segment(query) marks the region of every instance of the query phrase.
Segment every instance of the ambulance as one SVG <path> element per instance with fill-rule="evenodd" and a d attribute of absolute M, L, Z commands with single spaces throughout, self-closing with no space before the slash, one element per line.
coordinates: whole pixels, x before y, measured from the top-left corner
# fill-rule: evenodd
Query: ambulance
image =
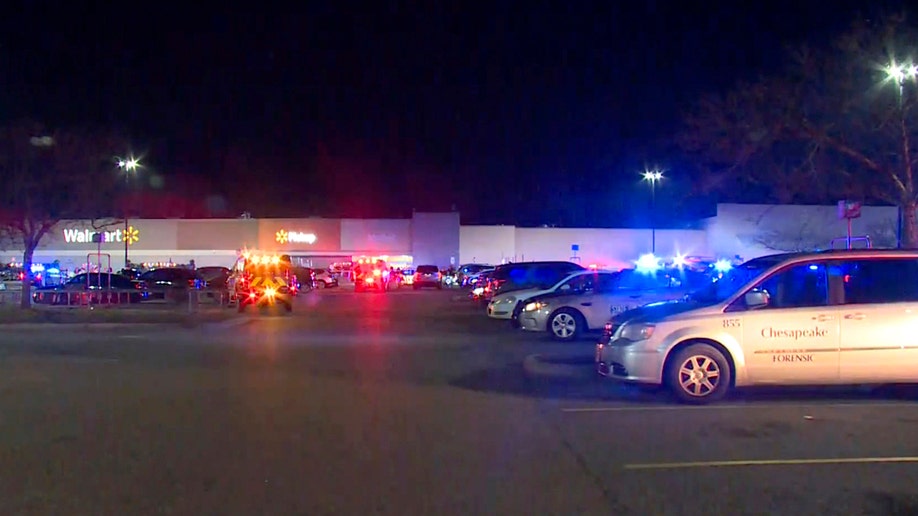
<path fill-rule="evenodd" d="M 247 306 L 259 308 L 280 305 L 288 312 L 292 311 L 292 298 L 296 296 L 299 290 L 297 278 L 293 271 L 293 267 L 289 256 L 245 251 L 238 257 L 229 281 L 229 287 L 231 295 L 231 303 L 235 302 L 239 312 L 243 312 Z"/>

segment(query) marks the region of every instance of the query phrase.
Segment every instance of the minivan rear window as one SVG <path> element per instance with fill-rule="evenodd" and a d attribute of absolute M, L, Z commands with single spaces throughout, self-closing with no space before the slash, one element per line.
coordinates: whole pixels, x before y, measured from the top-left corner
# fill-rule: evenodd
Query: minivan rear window
<path fill-rule="evenodd" d="M 435 266 L 423 265 L 417 267 L 417 272 L 423 274 L 430 274 L 437 273 L 439 269 Z"/>

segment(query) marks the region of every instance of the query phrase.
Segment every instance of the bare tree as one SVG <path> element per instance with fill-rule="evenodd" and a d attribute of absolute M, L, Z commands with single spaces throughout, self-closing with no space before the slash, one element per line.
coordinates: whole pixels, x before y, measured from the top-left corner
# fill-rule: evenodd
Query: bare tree
<path fill-rule="evenodd" d="M 773 251 L 784 252 L 795 252 L 814 251 L 825 245 L 826 239 L 814 226 L 808 218 L 803 220 L 799 220 L 794 227 L 768 227 L 760 221 L 756 225 L 755 229 L 748 239 L 752 243 Z"/>
<path fill-rule="evenodd" d="M 124 141 L 111 135 L 84 130 L 69 130 L 53 129 L 36 122 L 24 121 L 0 127 L 0 233 L 9 247 L 23 250 L 22 264 L 26 272 L 22 284 L 22 308 L 31 307 L 30 280 L 29 276 L 34 252 L 44 237 L 62 220 L 81 218 L 97 219 L 111 214 L 117 191 L 118 177 L 113 157 L 128 148 Z"/>
<path fill-rule="evenodd" d="M 825 49 L 800 48 L 792 51 L 790 66 L 781 74 L 739 85 L 727 94 L 705 98 L 686 118 L 685 130 L 679 136 L 680 145 L 695 158 L 701 172 L 700 181 L 711 189 L 736 192 L 756 189 L 768 191 L 776 201 L 823 202 L 845 198 L 887 202 L 903 210 L 903 247 L 918 248 L 918 183 L 915 176 L 915 138 L 918 133 L 918 88 L 915 83 L 918 70 L 905 56 L 914 51 L 918 30 L 901 14 L 873 22 L 860 20 Z"/>

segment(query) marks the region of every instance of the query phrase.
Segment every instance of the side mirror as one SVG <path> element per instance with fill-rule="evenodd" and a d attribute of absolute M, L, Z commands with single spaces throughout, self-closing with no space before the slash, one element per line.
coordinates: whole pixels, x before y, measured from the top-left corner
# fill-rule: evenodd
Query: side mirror
<path fill-rule="evenodd" d="M 744 298 L 747 309 L 753 309 L 765 307 L 769 304 L 769 296 L 767 292 L 759 290 L 753 290 L 745 294 Z"/>

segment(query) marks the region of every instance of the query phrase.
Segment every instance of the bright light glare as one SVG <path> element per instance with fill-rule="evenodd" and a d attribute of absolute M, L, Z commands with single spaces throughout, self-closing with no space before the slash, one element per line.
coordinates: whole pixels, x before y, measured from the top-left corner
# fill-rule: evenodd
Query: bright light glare
<path fill-rule="evenodd" d="M 687 263 L 686 257 L 684 255 L 678 254 L 673 258 L 673 263 L 674 267 L 678 267 L 679 268 L 684 267 Z"/>
<path fill-rule="evenodd" d="M 732 267 L 732 263 L 728 260 L 724 259 L 720 259 L 715 262 L 714 267 L 717 272 L 725 272 L 729 271 Z"/>
<path fill-rule="evenodd" d="M 886 68 L 886 71 L 889 77 L 897 81 L 901 81 L 906 77 L 906 73 L 904 67 L 900 65 L 891 65 Z"/>
<path fill-rule="evenodd" d="M 117 163 L 118 167 L 127 171 L 132 171 L 139 167 L 139 160 L 133 157 L 128 159 L 119 159 Z"/>
<path fill-rule="evenodd" d="M 910 64 L 912 65 L 905 65 L 893 63 L 886 67 L 885 70 L 889 78 L 899 83 L 903 82 L 907 79 L 914 79 L 918 78 L 918 65 Z"/>
<path fill-rule="evenodd" d="M 649 273 L 657 271 L 661 268 L 660 259 L 651 253 L 642 255 L 635 263 L 636 269 L 640 272 Z"/>
<path fill-rule="evenodd" d="M 644 172 L 643 177 L 646 180 L 653 182 L 661 180 L 663 177 L 663 172 L 654 170 L 656 171 L 648 171 Z"/>
<path fill-rule="evenodd" d="M 266 288 L 265 291 L 265 296 L 269 298 L 273 298 L 276 294 L 276 292 L 274 288 Z"/>

